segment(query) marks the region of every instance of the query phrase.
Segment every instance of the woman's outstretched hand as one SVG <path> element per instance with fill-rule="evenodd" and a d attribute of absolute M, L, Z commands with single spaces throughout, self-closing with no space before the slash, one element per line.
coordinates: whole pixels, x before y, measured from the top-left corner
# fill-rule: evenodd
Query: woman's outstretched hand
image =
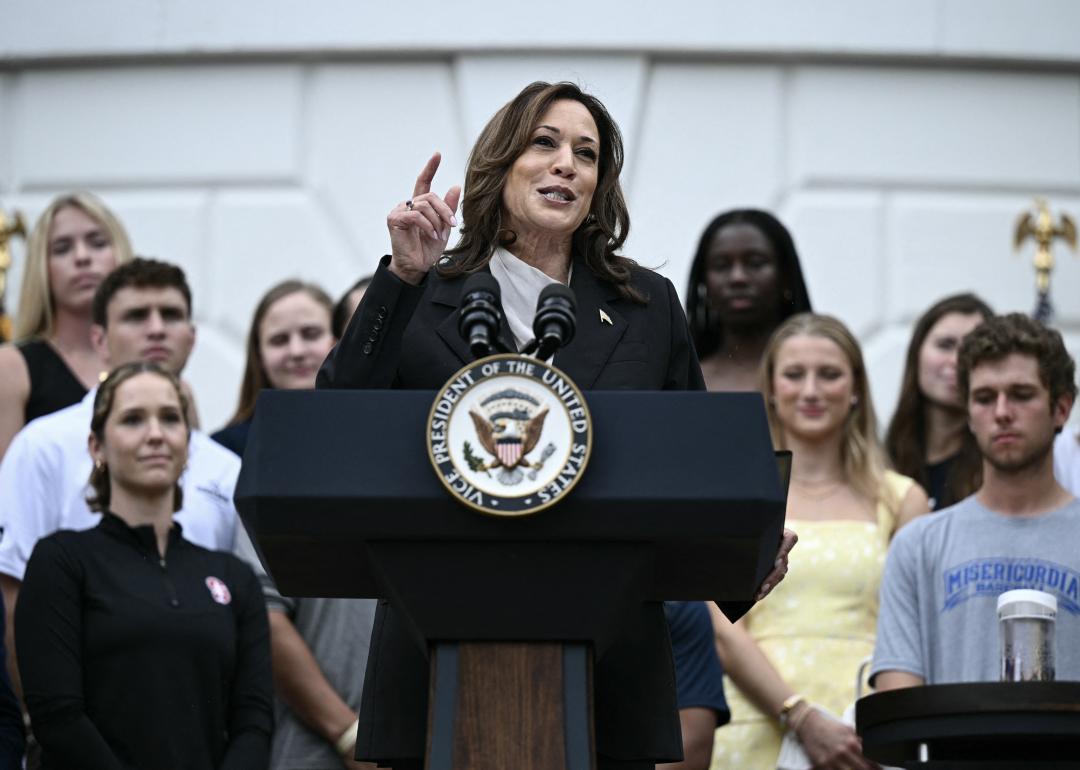
<path fill-rule="evenodd" d="M 456 212 L 461 196 L 461 186 L 451 186 L 443 199 L 431 191 L 431 184 L 441 161 L 441 153 L 435 152 L 417 177 L 411 199 L 395 206 L 386 219 L 391 239 L 391 252 L 390 271 L 404 281 L 415 285 L 420 283 L 431 267 L 444 253 L 452 228 L 457 226 Z"/>

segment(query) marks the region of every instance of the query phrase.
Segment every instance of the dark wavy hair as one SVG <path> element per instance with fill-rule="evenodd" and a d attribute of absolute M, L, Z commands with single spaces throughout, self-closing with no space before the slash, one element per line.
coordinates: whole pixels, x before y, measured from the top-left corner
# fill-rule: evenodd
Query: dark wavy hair
<path fill-rule="evenodd" d="M 738 224 L 748 224 L 758 229 L 771 244 L 777 256 L 781 285 L 778 325 L 795 314 L 813 311 L 793 239 L 786 227 L 771 213 L 756 209 L 735 209 L 720 214 L 709 223 L 702 234 L 691 266 L 686 297 L 688 322 L 695 347 L 700 359 L 720 348 L 723 338 L 723 330 L 719 319 L 712 317 L 709 311 L 705 278 L 707 252 L 717 232 L 726 226 Z"/>
<path fill-rule="evenodd" d="M 258 395 L 265 388 L 271 387 L 261 354 L 259 333 L 261 324 L 272 305 L 284 298 L 296 293 L 305 293 L 326 311 L 329 319 L 333 311 L 333 302 L 323 289 L 314 284 L 291 279 L 277 284 L 264 294 L 257 306 L 247 336 L 245 369 L 241 385 L 237 408 L 228 425 L 234 425 L 250 419 L 254 412 Z"/>
<path fill-rule="evenodd" d="M 482 131 L 470 154 L 465 180 L 459 242 L 437 266 L 441 276 L 452 277 L 477 271 L 488 263 L 495 247 L 512 245 L 517 235 L 504 226 L 502 196 L 505 180 L 513 163 L 525 150 L 540 119 L 553 103 L 560 100 L 574 100 L 586 107 L 596 124 L 599 134 L 598 180 L 588 215 L 572 236 L 572 249 L 598 277 L 614 285 L 620 295 L 635 302 L 644 303 L 648 299 L 631 284 L 633 261 L 616 253 L 624 243 L 630 227 L 629 214 L 619 180 L 624 160 L 622 137 L 618 127 L 601 102 L 570 82 L 549 83 L 537 81 L 527 86 L 495 114 Z"/>
<path fill-rule="evenodd" d="M 181 268 L 173 264 L 155 259 L 137 256 L 111 271 L 97 287 L 92 302 L 92 318 L 94 323 L 103 327 L 107 327 L 107 307 L 115 294 L 123 288 L 149 288 L 160 289 L 175 288 L 183 295 L 190 320 L 192 312 L 192 294 L 184 272 Z"/>
<path fill-rule="evenodd" d="M 139 374 L 152 373 L 168 381 L 177 393 L 181 413 L 190 439 L 190 425 L 188 421 L 189 405 L 178 378 L 153 361 L 136 361 L 119 366 L 99 385 L 94 401 L 90 427 L 91 432 L 101 444 L 105 443 L 105 424 L 113 408 L 116 392 L 123 383 Z M 90 493 L 86 498 L 90 511 L 100 512 L 108 510 L 111 503 L 111 483 L 108 465 L 93 466 L 89 479 Z M 182 508 L 183 492 L 178 478 L 174 486 L 174 513 Z"/>
<path fill-rule="evenodd" d="M 961 345 L 958 357 L 958 386 L 964 402 L 968 400 L 970 388 L 970 374 L 978 364 L 989 361 L 999 361 L 1014 352 L 1034 357 L 1038 364 L 1040 381 L 1049 391 L 1051 405 L 1066 395 L 1075 400 L 1077 393 L 1075 363 L 1066 348 L 1060 333 L 1023 314 L 1014 313 L 989 319 L 965 337 Z"/>
<path fill-rule="evenodd" d="M 907 351 L 898 402 L 886 433 L 885 446 L 894 468 L 900 473 L 916 480 L 924 489 L 928 489 L 929 481 L 926 465 L 927 441 L 926 409 L 927 400 L 918 384 L 919 356 L 927 336 L 940 319 L 954 312 L 967 315 L 978 313 L 986 320 L 995 315 L 990 306 L 974 294 L 964 293 L 943 298 L 928 309 L 916 322 Z M 961 450 L 949 468 L 942 500 L 935 501 L 937 510 L 949 506 L 973 493 L 981 484 L 981 455 L 971 433 L 965 430 L 962 436 Z"/>

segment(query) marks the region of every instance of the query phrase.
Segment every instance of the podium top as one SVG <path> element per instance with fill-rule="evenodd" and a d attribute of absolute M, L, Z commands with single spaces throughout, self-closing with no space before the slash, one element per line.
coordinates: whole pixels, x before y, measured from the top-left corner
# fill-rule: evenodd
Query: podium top
<path fill-rule="evenodd" d="M 594 423 L 594 452 L 581 483 L 556 506 L 531 516 L 505 519 L 481 515 L 451 499 L 427 459 L 424 424 L 435 394 L 427 391 L 336 391 L 266 391 L 260 397 L 236 495 L 237 506 L 283 593 L 299 596 L 380 596 L 378 580 L 362 558 L 370 544 L 411 542 L 641 544 L 649 546 L 653 560 L 650 599 L 749 599 L 772 566 L 783 525 L 785 501 L 760 395 L 747 393 L 595 391 L 585 393 Z"/>

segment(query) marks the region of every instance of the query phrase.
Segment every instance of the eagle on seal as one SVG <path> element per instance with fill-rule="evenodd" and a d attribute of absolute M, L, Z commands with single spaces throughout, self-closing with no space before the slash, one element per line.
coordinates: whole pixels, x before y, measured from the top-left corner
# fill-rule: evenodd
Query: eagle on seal
<path fill-rule="evenodd" d="M 530 467 L 531 463 L 525 458 L 537 445 L 541 436 L 545 419 L 549 411 L 546 407 L 529 419 L 511 419 L 499 414 L 492 422 L 472 409 L 469 413 L 474 425 L 478 439 L 485 450 L 495 457 L 494 461 L 486 465 L 487 470 L 502 467 L 511 470 L 517 467 Z"/>

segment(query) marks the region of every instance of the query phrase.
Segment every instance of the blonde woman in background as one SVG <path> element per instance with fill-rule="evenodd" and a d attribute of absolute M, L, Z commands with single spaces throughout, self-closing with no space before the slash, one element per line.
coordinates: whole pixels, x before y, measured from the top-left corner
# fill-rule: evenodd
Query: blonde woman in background
<path fill-rule="evenodd" d="M 861 743 L 853 729 L 836 719 L 853 700 L 859 664 L 872 653 L 878 607 L 878 590 L 888 543 L 899 528 L 928 509 L 926 494 L 911 479 L 886 470 L 861 351 L 850 331 L 834 317 L 804 313 L 787 319 L 771 337 L 762 360 L 761 384 L 775 446 L 794 452 L 786 521 L 800 535 L 799 558 L 791 561 L 789 577 L 735 625 L 715 612 L 718 650 L 733 687 L 728 690 L 733 721 L 716 735 L 713 768 L 775 769 L 785 725 L 796 734 L 815 768 L 876 768 L 861 755 Z"/>
<path fill-rule="evenodd" d="M 97 381 L 105 365 L 90 343 L 91 305 L 96 287 L 111 270 L 132 257 L 132 248 L 120 220 L 97 198 L 89 193 L 75 192 L 56 197 L 41 214 L 29 236 L 14 335 L 15 344 L 0 347 L 0 458 L 16 433 L 30 420 L 78 402 Z"/>
<path fill-rule="evenodd" d="M 313 389 L 317 372 L 336 341 L 332 331 L 333 302 L 323 289 L 314 284 L 291 279 L 276 284 L 264 294 L 257 305 L 249 331 L 246 348 L 246 362 L 236 411 L 225 427 L 212 435 L 213 439 L 238 455 L 243 456 L 259 393 L 268 388 L 283 390 Z"/>

